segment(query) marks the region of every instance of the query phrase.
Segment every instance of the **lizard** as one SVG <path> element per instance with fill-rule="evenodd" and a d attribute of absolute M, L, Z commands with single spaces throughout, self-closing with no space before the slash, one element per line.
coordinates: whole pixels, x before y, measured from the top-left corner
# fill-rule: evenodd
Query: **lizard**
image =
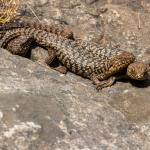
<path fill-rule="evenodd" d="M 8 30 L 10 30 L 16 28 L 29 28 L 27 27 L 38 29 L 44 30 L 47 32 L 56 33 L 54 34 L 60 35 L 67 38 L 73 39 L 73 33 L 71 30 L 64 26 L 60 25 L 46 25 L 39 23 L 41 24 L 34 22 L 27 22 L 20 20 L 14 20 L 0 26 L 0 30 L 4 32 L 5 32 Z M 11 53 L 22 56 L 25 56 L 28 51 L 29 51 L 31 44 L 33 41 L 33 39 L 31 37 L 24 35 L 20 36 L 14 37 L 12 35 L 11 39 L 10 37 L 5 41 L 5 47 L 3 47 L 11 52 Z M 52 60 L 49 59 L 49 57 L 46 57 L 48 55 L 45 55 L 45 57 L 41 57 L 42 58 L 38 61 L 42 64 L 46 64 L 49 65 Z M 55 67 L 55 68 L 51 66 L 51 68 L 52 68 L 64 74 L 68 73 L 66 67 L 62 66 Z"/>
<path fill-rule="evenodd" d="M 88 43 L 85 41 L 80 41 L 80 45 L 74 40 L 63 37 L 62 36 L 47 32 L 43 30 L 39 30 L 34 28 L 19 28 L 21 29 L 17 29 L 9 31 L 9 35 L 7 36 L 18 36 L 23 35 L 30 36 L 39 44 L 47 48 L 51 59 L 54 59 L 56 56 L 60 62 L 68 69 L 74 73 L 86 78 L 92 80 L 98 90 L 113 85 L 116 80 L 120 79 L 121 76 L 116 76 L 117 73 L 120 72 L 125 69 L 126 71 L 124 75 L 131 79 L 138 80 L 144 80 L 149 78 L 149 67 L 148 65 L 141 62 L 136 62 L 135 57 L 132 53 L 118 49 L 118 48 L 112 50 L 110 49 L 104 48 L 102 49 L 98 44 L 94 43 Z M 49 48 L 54 48 L 50 50 L 49 49 Z M 84 45 L 81 44 L 84 43 Z M 3 46 L 3 44 L 0 45 Z"/>

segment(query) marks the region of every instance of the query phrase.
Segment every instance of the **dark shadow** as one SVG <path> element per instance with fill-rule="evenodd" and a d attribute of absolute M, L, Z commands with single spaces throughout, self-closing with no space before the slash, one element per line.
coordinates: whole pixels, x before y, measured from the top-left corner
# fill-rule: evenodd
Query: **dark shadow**
<path fill-rule="evenodd" d="M 141 81 L 128 79 L 120 79 L 122 80 L 118 80 L 117 82 L 121 82 L 133 84 L 131 85 L 134 86 L 138 88 L 145 88 L 150 86 L 150 80 L 145 80 Z"/>
<path fill-rule="evenodd" d="M 58 60 L 56 57 L 50 65 L 50 67 L 58 67 L 60 64 L 59 60 Z"/>
<path fill-rule="evenodd" d="M 31 50 L 37 47 L 37 44 L 33 41 L 31 44 L 29 49 L 26 55 L 24 56 L 29 59 L 30 59 L 31 54 Z"/>
<path fill-rule="evenodd" d="M 130 83 L 134 86 L 140 88 L 145 88 L 150 86 L 150 80 L 138 81 L 134 80 L 133 82 L 133 79 Z"/>
<path fill-rule="evenodd" d="M 118 77 L 122 77 L 116 81 L 119 82 L 129 83 L 134 86 L 138 88 L 145 88 L 150 86 L 150 80 L 149 79 L 143 80 L 133 80 L 126 76 L 123 75 L 126 75 L 126 71 L 127 73 L 126 69 L 125 69 L 120 72 L 115 74 L 117 75 L 114 76 Z"/>

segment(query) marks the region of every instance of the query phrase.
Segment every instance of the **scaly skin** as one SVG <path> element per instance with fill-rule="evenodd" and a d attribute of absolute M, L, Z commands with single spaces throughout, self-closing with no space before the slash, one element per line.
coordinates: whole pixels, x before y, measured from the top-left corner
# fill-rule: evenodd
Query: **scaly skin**
<path fill-rule="evenodd" d="M 60 35 L 67 38 L 73 39 L 73 32 L 69 29 L 67 27 L 60 25 L 62 26 L 54 25 L 47 25 L 41 24 L 34 22 L 26 22 L 19 20 L 13 20 L 13 22 L 10 22 L 0 26 L 0 31 L 8 33 L 6 32 L 13 29 L 22 28 L 33 28 L 43 30 L 47 32 L 53 33 L 59 35 Z M 5 40 L 3 40 L 3 45 L 2 47 L 10 51 L 11 53 L 22 56 L 25 56 L 27 52 L 30 48 L 31 44 L 33 40 L 31 37 L 25 35 L 19 36 L 9 36 L 7 33 Z M 66 73 L 67 71 L 67 69 L 65 67 L 61 66 L 58 68 L 59 67 L 52 68 L 62 73 Z M 40 61 L 48 65 L 52 62 L 51 58 L 45 58 L 47 59 Z"/>
<path fill-rule="evenodd" d="M 49 49 L 49 48 L 53 48 L 54 50 L 49 51 L 49 53 L 52 59 L 56 56 L 62 64 L 70 70 L 75 73 L 82 76 L 90 79 L 97 85 L 97 89 L 100 89 L 105 87 L 110 86 L 114 83 L 116 79 L 115 74 L 123 70 L 124 69 L 131 70 L 131 68 L 135 70 L 134 68 L 137 64 L 134 63 L 135 59 L 134 55 L 131 53 L 117 49 L 113 49 L 113 51 L 110 49 L 103 48 L 103 49 L 98 45 L 94 43 L 89 43 L 80 41 L 80 45 L 77 40 L 77 42 L 58 35 L 53 34 L 42 30 L 38 30 L 33 28 L 25 28 L 27 29 L 21 28 L 23 29 L 18 29 L 10 31 L 11 36 L 18 36 L 23 35 L 31 37 L 39 44 Z M 147 70 L 147 65 L 141 63 L 140 62 L 141 66 L 145 65 L 145 69 L 143 69 L 144 75 Z M 135 74 L 132 78 L 137 80 L 137 78 L 134 78 Z M 128 72 L 127 73 L 127 75 L 131 75 Z M 140 77 L 140 79 L 144 79 L 142 78 Z M 131 66 L 130 68 L 128 67 Z M 136 68 L 138 71 L 137 67 Z"/>
<path fill-rule="evenodd" d="M 1 39 L 0 43 L 0 47 L 7 49 L 7 50 L 13 54 L 22 56 L 26 56 L 27 53 L 30 49 L 31 45 L 34 40 L 30 35 L 30 37 L 26 35 L 22 35 L 12 34 L 8 32 L 7 32 L 3 38 Z M 50 50 L 52 51 L 51 56 L 46 57 L 48 56 L 47 55 L 44 57 L 40 56 L 42 57 L 40 58 L 45 60 L 39 60 L 38 62 L 42 65 L 46 65 L 46 66 L 48 65 L 49 66 L 52 62 L 54 60 L 55 56 L 53 52 L 54 50 L 50 48 L 49 47 L 49 52 Z M 61 66 L 55 67 L 51 67 L 53 66 L 49 67 L 55 70 L 60 72 L 61 73 L 66 74 L 67 72 L 67 68 L 63 66 L 59 65 Z"/>
<path fill-rule="evenodd" d="M 0 31 L 4 31 L 20 28 L 34 28 L 40 30 L 44 30 L 44 31 L 52 33 L 63 36 L 64 37 L 71 39 L 73 38 L 73 33 L 69 28 L 62 25 L 47 25 L 35 22 L 28 22 L 20 20 L 14 20 L 12 21 L 0 26 Z"/>
<path fill-rule="evenodd" d="M 73 32 L 67 28 L 63 26 L 53 25 L 49 26 L 49 25 L 40 24 L 35 22 L 26 22 L 19 20 L 14 20 L 12 21 L 7 23 L 0 26 L 0 31 L 4 32 L 8 32 L 6 31 L 19 28 L 32 28 L 40 30 L 44 30 L 44 31 L 52 33 L 63 36 L 64 37 L 72 39 L 73 37 Z M 32 39 L 28 36 L 22 35 L 20 38 L 19 36 L 15 37 L 11 36 L 13 37 L 7 35 L 8 39 L 7 37 L 5 41 L 3 41 L 3 48 L 7 49 L 8 50 L 14 54 L 21 55 L 21 56 L 25 56 L 27 51 L 29 50 L 31 44 Z M 47 59 L 46 61 L 48 62 Z M 5 36 L 4 34 L 3 36 Z"/>
<path fill-rule="evenodd" d="M 7 34 L 6 39 L 4 42 L 2 39 L 1 43 L 2 42 L 1 44 L 3 44 L 0 46 L 8 50 L 13 54 L 23 56 L 25 56 L 30 48 L 32 41 L 33 43 L 33 38 L 32 38 L 28 36 L 21 36 L 23 35 L 19 36 L 15 37 L 17 36 L 8 36 Z"/>

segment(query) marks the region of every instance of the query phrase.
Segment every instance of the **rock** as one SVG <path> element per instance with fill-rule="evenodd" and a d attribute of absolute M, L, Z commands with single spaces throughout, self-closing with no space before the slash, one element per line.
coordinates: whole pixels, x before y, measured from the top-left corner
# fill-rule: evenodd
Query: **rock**
<path fill-rule="evenodd" d="M 64 75 L 36 62 L 34 62 L 28 59 L 13 55 L 4 49 L 0 49 L 0 86 L 1 84 L 0 95 L 0 149 L 13 150 L 11 149 L 28 150 L 68 150 L 72 149 L 79 150 L 119 150 L 138 150 L 150 150 L 150 110 L 149 112 L 150 104 L 150 81 L 144 82 L 134 82 L 132 81 L 118 82 L 114 85 L 97 92 L 94 86 L 90 80 L 80 77 L 69 72 Z M 150 40 L 149 35 L 150 16 L 148 0 L 143 3 L 127 0 L 123 1 L 119 0 L 98 1 L 86 0 L 50 0 L 52 1 L 40 0 L 36 1 L 30 0 L 29 3 L 37 15 L 40 20 L 50 23 L 65 24 L 72 28 L 75 34 L 75 38 L 80 38 L 100 43 L 105 45 L 111 41 L 112 45 L 119 44 L 122 49 L 133 52 L 137 57 L 137 59 L 148 63 L 150 58 L 149 47 Z M 46 54 L 46 51 L 41 51 L 39 47 L 32 50 L 32 56 L 33 60 L 39 59 L 38 54 Z M 33 16 L 30 10 L 25 7 L 26 2 L 22 0 L 22 13 L 26 17 Z"/>
<path fill-rule="evenodd" d="M 48 52 L 48 51 L 40 47 L 36 47 L 32 49 L 31 52 L 30 59 L 37 62 L 41 62 L 42 63 L 43 61 L 43 64 L 45 60 L 49 57 Z"/>

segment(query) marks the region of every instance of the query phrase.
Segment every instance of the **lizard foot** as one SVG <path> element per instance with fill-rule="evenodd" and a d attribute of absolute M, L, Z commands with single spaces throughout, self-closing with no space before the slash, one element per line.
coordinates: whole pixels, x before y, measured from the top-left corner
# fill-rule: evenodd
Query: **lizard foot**
<path fill-rule="evenodd" d="M 97 90 L 101 90 L 102 88 L 109 87 L 114 84 L 114 83 L 116 79 L 115 77 L 110 77 L 109 79 L 102 81 L 100 81 L 97 85 L 96 83 L 96 88 Z"/>
<path fill-rule="evenodd" d="M 50 67 L 53 69 L 63 74 L 66 74 L 67 72 L 67 68 L 63 66 L 59 66 L 57 67 L 53 68 L 55 67 Z"/>

